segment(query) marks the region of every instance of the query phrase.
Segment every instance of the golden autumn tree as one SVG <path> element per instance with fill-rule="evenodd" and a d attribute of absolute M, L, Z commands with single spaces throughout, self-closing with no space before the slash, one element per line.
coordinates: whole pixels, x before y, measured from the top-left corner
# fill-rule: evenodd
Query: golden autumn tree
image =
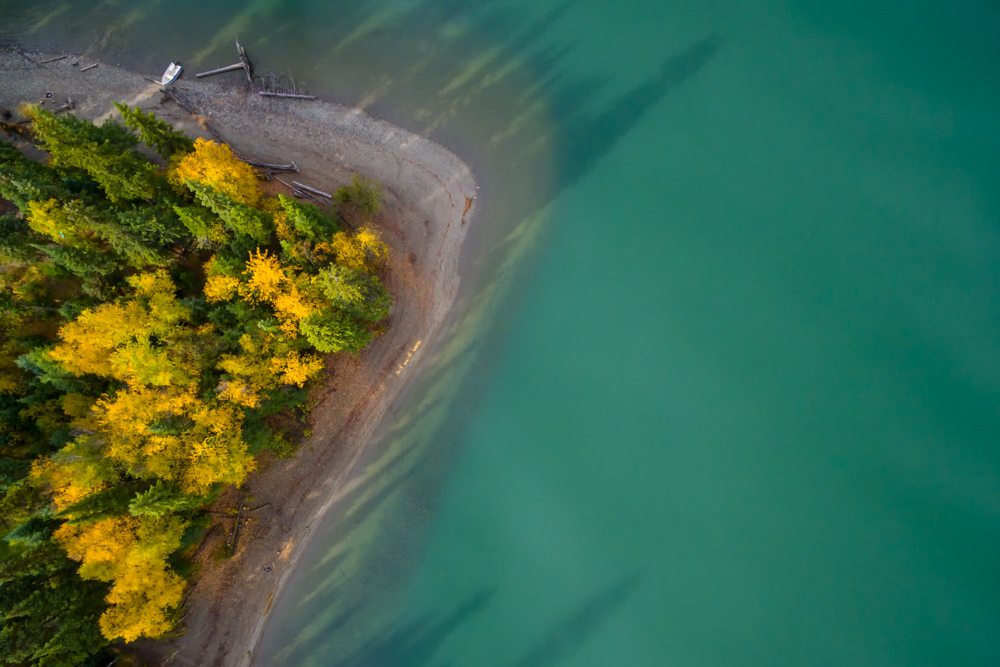
<path fill-rule="evenodd" d="M 239 405 L 255 408 L 267 393 L 283 384 L 302 385 L 321 371 L 323 367 L 323 361 L 319 356 L 294 349 L 286 338 L 262 331 L 253 335 L 245 334 L 239 339 L 240 353 L 223 355 L 218 366 L 227 374 L 228 379 L 220 397 Z"/>
<path fill-rule="evenodd" d="M 191 313 L 176 300 L 174 285 L 164 270 L 130 277 L 129 281 L 135 289 L 135 298 L 124 302 L 103 304 L 95 309 L 84 310 L 77 319 L 63 326 L 59 333 L 61 340 L 48 354 L 49 358 L 62 364 L 64 368 L 77 375 L 90 374 L 138 383 L 160 386 L 189 385 L 195 381 L 198 371 L 196 363 L 190 358 L 192 338 L 207 332 L 192 330 L 185 325 Z"/>
<path fill-rule="evenodd" d="M 109 459 L 121 464 L 136 477 L 164 480 L 178 484 L 184 491 L 194 495 L 206 494 L 216 484 L 240 484 L 254 467 L 254 461 L 241 437 L 241 413 L 232 404 L 202 401 L 191 388 L 158 388 L 139 385 L 98 401 L 95 414 L 104 440 L 104 452 Z"/>
<path fill-rule="evenodd" d="M 198 138 L 194 144 L 194 151 L 186 155 L 176 166 L 173 173 L 174 179 L 179 182 L 190 181 L 206 186 L 240 204 L 257 208 L 261 203 L 263 195 L 258 185 L 257 177 L 250 165 L 238 159 L 228 146 Z"/>
<path fill-rule="evenodd" d="M 254 303 L 269 303 L 273 308 L 280 323 L 280 328 L 286 337 L 293 338 L 299 334 L 299 323 L 324 304 L 317 300 L 318 293 L 312 287 L 308 277 L 300 276 L 294 268 L 282 265 L 278 258 L 259 251 L 255 254 L 251 253 L 246 270 L 249 279 L 237 287 L 242 298 Z"/>
<path fill-rule="evenodd" d="M 32 475 L 38 482 L 46 485 L 51 490 L 56 509 L 63 509 L 106 487 L 118 477 L 111 461 L 103 456 L 100 441 L 92 436 L 81 436 L 72 441 L 58 452 L 47 458 L 36 460 L 32 467 Z"/>
<path fill-rule="evenodd" d="M 62 242 L 75 236 L 78 232 L 76 225 L 61 203 L 55 199 L 50 199 L 44 202 L 34 201 L 29 203 L 27 217 L 30 227 L 39 233 L 47 236 L 57 243 Z"/>
<path fill-rule="evenodd" d="M 110 606 L 100 619 L 101 632 L 109 639 L 132 641 L 143 636 L 160 636 L 174 625 L 169 613 L 181 603 L 184 584 L 182 579 L 168 568 L 167 558 L 180 544 L 187 523 L 178 518 L 144 515 L 137 517 L 115 517 L 82 524 L 65 523 L 53 535 L 70 557 L 81 562 L 79 573 L 82 578 L 109 582 L 113 585 L 106 599 Z"/>
<path fill-rule="evenodd" d="M 332 255 L 335 259 L 336 263 L 347 268 L 362 270 L 370 270 L 376 267 L 388 254 L 387 248 L 380 238 L 377 232 L 368 227 L 364 227 L 355 234 L 351 235 L 344 232 L 337 232 L 329 243 L 319 243 L 316 248 L 327 255 Z"/>

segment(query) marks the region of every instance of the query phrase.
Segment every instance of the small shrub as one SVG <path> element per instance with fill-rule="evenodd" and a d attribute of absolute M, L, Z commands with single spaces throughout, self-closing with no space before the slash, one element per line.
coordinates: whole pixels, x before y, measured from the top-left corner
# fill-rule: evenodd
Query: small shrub
<path fill-rule="evenodd" d="M 335 193 L 335 198 L 339 203 L 351 206 L 367 218 L 371 218 L 379 211 L 384 195 L 381 185 L 365 178 L 354 172 L 351 178 L 351 184 L 337 189 Z"/>
<path fill-rule="evenodd" d="M 275 434 L 271 440 L 269 448 L 273 454 L 279 458 L 285 459 L 293 457 L 297 451 L 299 446 L 281 434 Z"/>

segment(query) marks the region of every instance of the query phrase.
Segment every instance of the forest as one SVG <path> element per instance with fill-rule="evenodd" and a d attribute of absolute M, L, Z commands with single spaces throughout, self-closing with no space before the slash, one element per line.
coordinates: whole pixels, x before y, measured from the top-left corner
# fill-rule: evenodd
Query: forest
<path fill-rule="evenodd" d="M 286 457 L 294 447 L 270 418 L 280 413 L 304 416 L 309 383 L 322 375 L 327 354 L 360 352 L 378 334 L 393 302 L 382 280 L 387 248 L 367 224 L 381 200 L 381 187 L 357 176 L 337 193 L 340 210 L 326 215 L 314 205 L 264 192 L 258 172 L 223 144 L 188 137 L 152 114 L 120 104 L 121 121 L 91 122 L 31 105 L 21 109 L 29 123 L 1 125 L 11 141 L 0 141 L 0 534 L 0 656 L 10 665 L 93 665 L 109 644 L 162 636 L 176 628 L 192 558 L 208 526 L 206 508 L 223 492 L 244 482 L 264 449 Z"/>

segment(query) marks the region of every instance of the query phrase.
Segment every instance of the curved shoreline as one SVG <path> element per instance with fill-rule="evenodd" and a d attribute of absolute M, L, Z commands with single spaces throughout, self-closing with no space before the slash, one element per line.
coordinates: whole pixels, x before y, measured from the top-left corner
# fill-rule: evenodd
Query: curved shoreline
<path fill-rule="evenodd" d="M 351 490 L 357 464 L 420 359 L 438 339 L 460 286 L 459 261 L 477 190 L 471 170 L 453 154 L 430 140 L 366 115 L 363 111 L 331 103 L 265 99 L 236 92 L 218 81 L 181 79 L 174 84 L 196 116 L 161 95 L 160 87 L 137 74 L 106 65 L 82 73 L 79 69 L 94 60 L 72 57 L 45 65 L 36 62 L 58 54 L 25 54 L 11 50 L 0 53 L 0 107 L 43 99 L 51 92 L 56 107 L 72 96 L 79 116 L 94 119 L 108 116 L 112 101 L 122 101 L 153 111 L 195 137 L 217 133 L 246 156 L 263 162 L 295 162 L 301 169 L 298 179 L 325 190 L 345 184 L 354 170 L 383 184 L 387 194 L 384 210 L 374 222 L 392 251 L 387 284 L 395 299 L 388 329 L 358 358 L 338 358 L 327 368 L 335 375 L 323 399 L 312 413 L 313 432 L 293 459 L 269 461 L 244 486 L 267 516 L 250 519 L 236 554 L 222 563 L 210 563 L 211 543 L 197 556 L 204 569 L 190 591 L 185 634 L 167 642 L 143 642 L 137 647 L 144 656 L 164 665 L 249 665 L 267 625 L 272 602 L 280 596 L 319 523 L 336 501 Z"/>

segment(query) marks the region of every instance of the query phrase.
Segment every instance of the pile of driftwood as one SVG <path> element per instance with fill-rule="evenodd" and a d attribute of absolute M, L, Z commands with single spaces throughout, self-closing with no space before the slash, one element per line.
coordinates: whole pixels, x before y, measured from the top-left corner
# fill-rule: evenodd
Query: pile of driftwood
<path fill-rule="evenodd" d="M 289 183 L 282 179 L 275 177 L 276 180 L 290 189 L 295 197 L 301 199 L 309 199 L 320 205 L 327 205 L 331 204 L 333 199 L 332 195 L 294 180 Z"/>
<path fill-rule="evenodd" d="M 239 54 L 240 62 L 235 64 L 196 74 L 196 78 L 202 78 L 231 71 L 242 69 L 244 70 L 249 84 L 252 90 L 256 90 L 257 87 L 254 78 L 253 66 L 246 53 L 245 49 L 237 39 L 236 46 Z"/>
<path fill-rule="evenodd" d="M 317 99 L 314 95 L 303 94 L 296 92 L 293 79 L 291 91 L 282 90 L 275 75 L 271 74 L 262 78 L 260 86 L 254 74 L 254 68 L 247 55 L 245 49 L 237 40 L 236 44 L 240 59 L 238 63 L 196 74 L 196 78 L 202 78 L 231 71 L 244 70 L 251 90 L 261 96 L 308 100 Z"/>
<path fill-rule="evenodd" d="M 234 150 L 234 152 L 240 160 L 256 168 L 266 180 L 271 180 L 279 173 L 292 173 L 300 171 L 294 161 L 288 164 L 275 164 L 256 161 L 248 158 L 240 154 Z"/>

